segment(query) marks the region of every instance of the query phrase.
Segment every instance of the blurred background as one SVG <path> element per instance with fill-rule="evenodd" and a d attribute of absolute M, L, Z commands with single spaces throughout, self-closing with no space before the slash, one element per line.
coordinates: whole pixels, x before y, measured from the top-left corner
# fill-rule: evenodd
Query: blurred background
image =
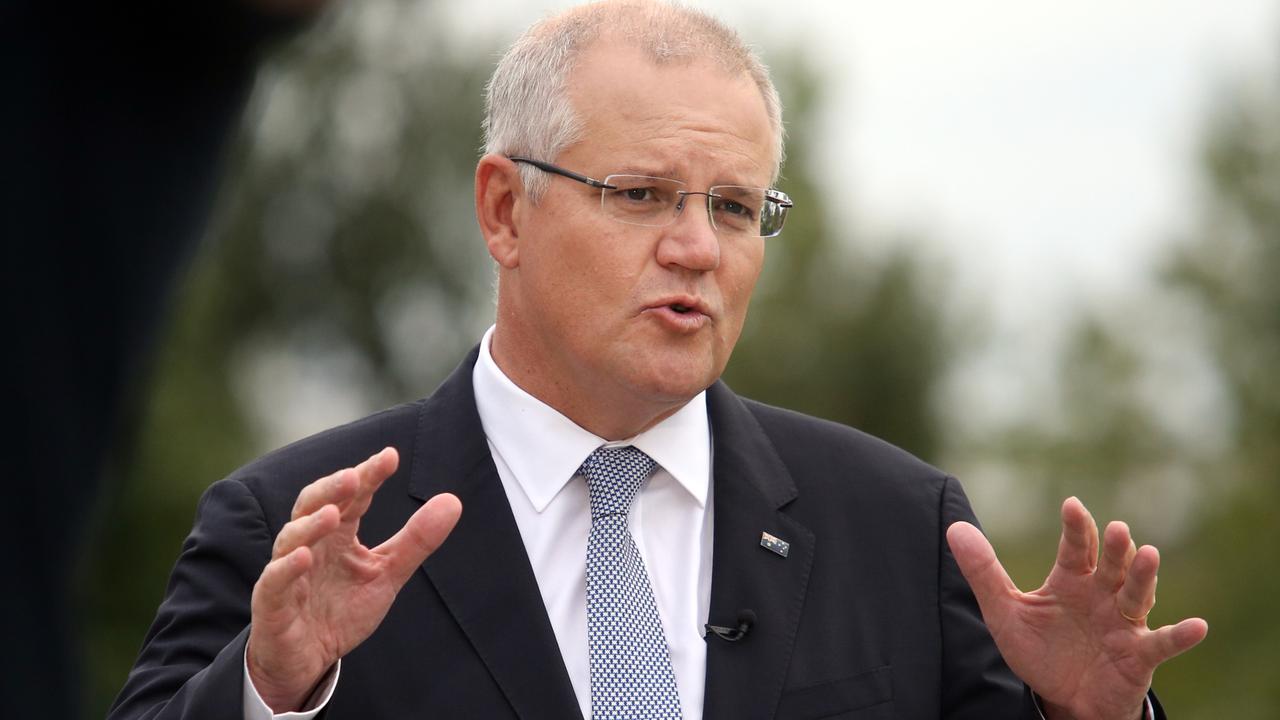
<path fill-rule="evenodd" d="M 785 235 L 772 242 L 747 327 L 725 378 L 740 393 L 861 427 L 959 475 L 1017 583 L 1034 589 L 1054 558 L 1058 504 L 1070 493 L 1080 496 L 1100 521 L 1127 519 L 1139 539 L 1161 547 L 1163 578 L 1153 624 L 1199 614 L 1211 623 L 1207 642 L 1159 671 L 1156 690 L 1177 718 L 1280 718 L 1280 624 L 1271 605 L 1280 594 L 1280 106 L 1280 4 L 1267 0 L 1016 3 L 1006 1 L 849 3 L 695 1 L 741 31 L 771 65 L 786 108 L 788 156 L 780 186 L 797 201 Z M 200 255 L 187 273 L 144 387 L 139 418 L 113 455 L 119 481 L 103 499 L 77 591 L 86 656 L 88 717 L 102 717 L 133 662 L 204 487 L 266 450 L 386 406 L 428 394 L 492 322 L 493 274 L 473 219 L 472 174 L 480 142 L 483 85 L 502 49 L 531 21 L 569 3 L 365 0 L 337 4 L 310 29 L 277 48 L 261 68 Z"/>

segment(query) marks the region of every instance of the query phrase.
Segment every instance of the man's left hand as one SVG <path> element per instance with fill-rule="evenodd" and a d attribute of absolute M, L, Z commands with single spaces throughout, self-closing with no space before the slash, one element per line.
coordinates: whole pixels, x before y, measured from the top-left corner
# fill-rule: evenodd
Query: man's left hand
<path fill-rule="evenodd" d="M 1099 536 L 1095 521 L 1081 502 L 1073 497 L 1064 502 L 1061 513 L 1063 529 L 1056 562 L 1043 586 L 1025 594 L 1014 585 L 983 534 L 970 523 L 956 522 L 947 531 L 948 542 L 961 570 L 973 590 L 991 634 L 1009 667 L 1046 702 L 1046 713 L 1051 719 L 1076 718 L 1131 720 L 1138 718 L 1156 666 L 1198 644 L 1207 635 L 1207 623 L 1197 617 L 1151 631 L 1145 620 L 1154 603 L 1159 554 L 1153 546 L 1136 548 L 1126 524 L 1114 521 L 1107 526 L 1099 559 Z"/>

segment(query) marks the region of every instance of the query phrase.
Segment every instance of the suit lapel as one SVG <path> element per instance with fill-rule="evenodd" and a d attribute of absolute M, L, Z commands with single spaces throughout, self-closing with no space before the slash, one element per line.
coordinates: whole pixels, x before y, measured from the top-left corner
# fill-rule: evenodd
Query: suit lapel
<path fill-rule="evenodd" d="M 520 718 L 581 718 L 581 713 L 517 527 L 490 452 L 476 408 L 471 377 L 477 353 L 474 349 L 467 359 L 423 405 L 408 492 L 423 501 L 440 492 L 453 492 L 463 501 L 462 518 L 444 545 L 424 563 L 424 571 Z"/>
<path fill-rule="evenodd" d="M 490 453 L 475 405 L 470 375 L 477 355 L 475 350 L 422 407 L 408 493 L 421 502 L 445 490 L 460 496 L 464 515 L 446 543 L 424 563 L 423 570 L 520 718 L 582 718 L 520 536 Z M 734 626 L 741 609 L 752 609 L 758 620 L 746 638 L 734 644 L 708 637 L 705 718 L 709 720 L 771 716 L 778 705 L 804 600 L 814 551 L 814 534 L 780 510 L 798 494 L 794 483 L 768 438 L 739 398 L 720 382 L 707 391 L 714 446 L 714 512 L 713 571 L 709 618 L 712 624 Z M 791 545 L 785 558 L 760 546 L 761 532 L 768 532 Z"/>
<path fill-rule="evenodd" d="M 796 486 L 769 439 L 740 399 L 719 381 L 708 390 L 708 408 L 713 435 L 714 457 L 714 516 L 713 571 L 709 618 L 713 625 L 736 626 L 739 611 L 750 608 L 758 617 L 748 636 L 733 644 L 711 635 L 707 640 L 707 668 L 704 716 L 707 720 L 773 716 L 779 702 L 804 601 L 814 550 L 814 535 L 807 529 L 780 510 L 797 495 Z M 760 545 L 763 531 L 790 544 L 786 558 Z"/>

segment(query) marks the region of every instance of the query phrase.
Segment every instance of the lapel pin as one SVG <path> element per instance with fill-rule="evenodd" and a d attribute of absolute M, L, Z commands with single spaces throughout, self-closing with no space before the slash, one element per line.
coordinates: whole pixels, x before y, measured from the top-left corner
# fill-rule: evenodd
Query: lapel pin
<path fill-rule="evenodd" d="M 789 554 L 790 545 L 789 542 L 783 540 L 767 532 L 762 532 L 760 546 L 782 557 L 786 558 Z"/>

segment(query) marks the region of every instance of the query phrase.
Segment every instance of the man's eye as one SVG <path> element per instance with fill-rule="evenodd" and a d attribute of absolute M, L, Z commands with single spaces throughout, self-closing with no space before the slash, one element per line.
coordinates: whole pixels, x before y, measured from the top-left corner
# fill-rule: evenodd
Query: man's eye
<path fill-rule="evenodd" d="M 720 213 L 747 218 L 750 218 L 751 212 L 745 205 L 731 200 L 723 199 L 718 203 L 717 209 Z"/>
<path fill-rule="evenodd" d="M 643 187 L 636 188 L 629 188 L 623 191 L 624 198 L 631 201 L 640 202 L 654 199 L 654 194 L 651 188 Z"/>

